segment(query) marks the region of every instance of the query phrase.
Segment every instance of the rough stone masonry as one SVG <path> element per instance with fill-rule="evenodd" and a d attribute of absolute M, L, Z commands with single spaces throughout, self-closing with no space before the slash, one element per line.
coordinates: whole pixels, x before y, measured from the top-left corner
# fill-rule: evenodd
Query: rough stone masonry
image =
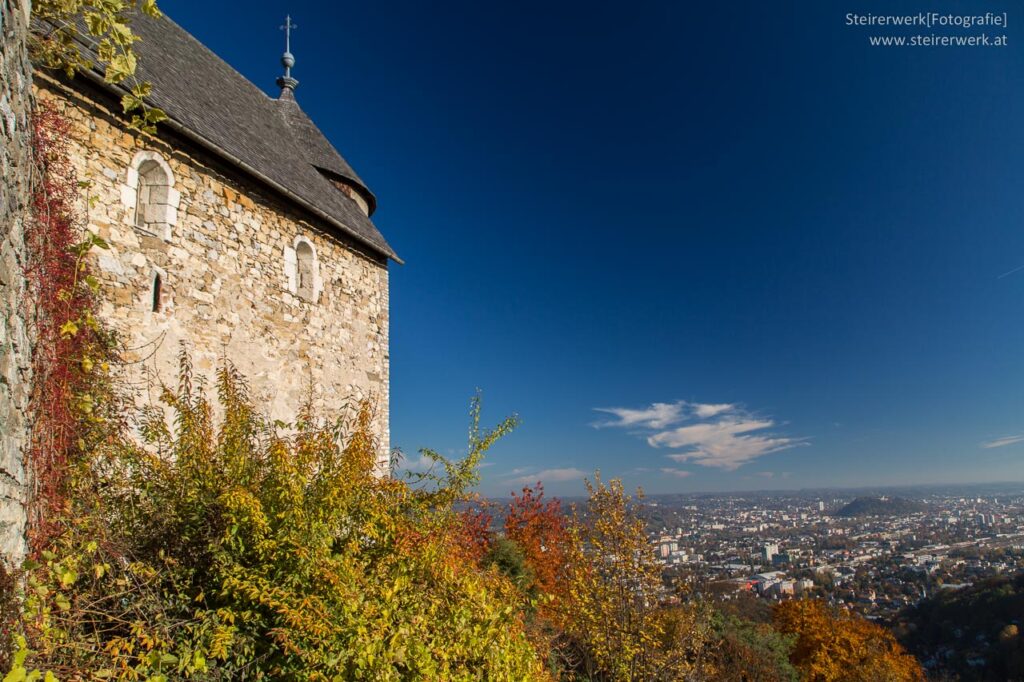
<path fill-rule="evenodd" d="M 31 172 L 30 125 L 32 73 L 27 51 L 28 28 L 30 5 L 28 0 L 0 0 L 0 126 L 3 132 L 0 150 L 0 170 L 3 180 L 0 190 L 0 555 L 12 566 L 20 563 L 25 554 L 26 474 L 23 459 L 29 433 L 29 394 L 31 382 L 30 310 L 25 295 L 23 268 L 25 248 L 24 229 L 28 213 Z"/>
<path fill-rule="evenodd" d="M 116 94 L 81 75 L 69 82 L 32 69 L 27 52 L 31 0 L 0 0 L 0 126 L 4 132 L 0 154 L 4 182 L 0 190 L 0 555 L 13 565 L 24 557 L 28 487 L 24 459 L 30 431 L 32 309 L 23 272 L 31 179 L 30 116 L 35 100 L 50 100 L 72 125 L 72 157 L 80 180 L 88 182 L 80 204 L 89 229 L 103 238 L 111 248 L 94 252 L 94 265 L 102 284 L 100 316 L 119 333 L 126 349 L 124 377 L 140 403 L 154 404 L 160 382 L 175 383 L 180 349 L 189 351 L 196 371 L 211 384 L 217 367 L 229 360 L 249 379 L 259 405 L 270 418 L 291 421 L 308 396 L 324 416 L 340 416 L 360 399 L 371 403 L 382 471 L 389 456 L 389 331 L 388 262 L 397 258 L 369 220 L 376 199 L 294 103 L 295 79 L 285 79 L 280 100 L 270 100 L 173 23 L 149 23 L 150 75 L 161 82 L 166 97 L 190 107 L 177 113 L 196 129 L 163 123 L 155 136 L 130 130 L 121 117 Z M 209 141 L 211 105 L 221 107 L 213 135 L 231 128 L 241 160 Z M 207 85 L 182 92 L 178 87 L 206 69 Z M 272 176 L 288 164 L 283 185 L 252 167 L 253 162 Z M 267 139 L 277 139 L 276 153 L 267 154 Z"/>
<path fill-rule="evenodd" d="M 109 250 L 93 250 L 102 293 L 100 317 L 120 333 L 128 350 L 128 380 L 141 390 L 141 401 L 153 402 L 159 380 L 174 385 L 181 345 L 189 350 L 195 369 L 210 380 L 223 360 L 232 361 L 250 382 L 259 402 L 272 419 L 291 421 L 310 390 L 321 413 L 332 417 L 355 399 L 368 399 L 374 407 L 373 429 L 380 442 L 379 457 L 383 467 L 388 458 L 388 270 L 380 257 L 335 234 L 329 234 L 295 208 L 216 159 L 174 137 L 165 127 L 157 137 L 129 131 L 115 113 L 100 101 L 40 74 L 36 79 L 37 99 L 54 103 L 71 125 L 72 156 L 80 180 L 88 181 L 88 228 L 110 244 Z M 162 164 L 172 181 L 149 195 L 146 215 L 162 214 L 157 223 L 138 216 L 139 176 L 148 163 Z M 305 241 L 315 249 L 317 267 L 305 297 L 298 281 L 296 246 Z"/>

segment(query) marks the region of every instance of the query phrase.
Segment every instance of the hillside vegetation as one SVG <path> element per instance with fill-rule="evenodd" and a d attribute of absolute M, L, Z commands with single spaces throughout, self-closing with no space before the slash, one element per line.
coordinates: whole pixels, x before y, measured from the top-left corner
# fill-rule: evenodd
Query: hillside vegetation
<path fill-rule="evenodd" d="M 834 516 L 842 518 L 850 518 L 868 516 L 897 516 L 921 512 L 927 509 L 927 505 L 921 502 L 895 497 L 890 498 L 872 497 L 858 497 L 835 512 Z"/>
<path fill-rule="evenodd" d="M 1024 573 L 1011 577 L 994 577 L 960 590 L 942 590 L 901 614 L 898 629 L 902 641 L 938 675 L 946 675 L 966 681 L 997 680 L 1024 680 L 1024 644 L 1020 632 L 1024 610 Z"/>

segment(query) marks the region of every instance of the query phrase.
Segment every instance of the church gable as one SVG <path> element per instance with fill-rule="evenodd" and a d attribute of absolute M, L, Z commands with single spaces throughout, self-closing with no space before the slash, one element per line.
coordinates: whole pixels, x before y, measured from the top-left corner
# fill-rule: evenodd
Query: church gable
<path fill-rule="evenodd" d="M 284 168 L 273 181 L 239 158 L 237 162 L 179 121 L 159 124 L 155 137 L 127 129 L 110 89 L 94 81 L 63 81 L 39 72 L 36 97 L 57 106 L 72 123 L 72 157 L 80 178 L 89 182 L 88 226 L 111 246 L 95 252 L 96 269 L 103 283 L 100 315 L 121 334 L 129 353 L 131 380 L 141 387 L 153 376 L 172 378 L 182 344 L 190 350 L 197 371 L 210 377 L 225 356 L 238 366 L 274 419 L 291 420 L 312 386 L 318 408 L 335 415 L 354 399 L 368 399 L 374 409 L 373 429 L 379 441 L 382 466 L 388 459 L 389 350 L 388 261 L 394 254 L 369 220 L 374 199 L 355 174 L 341 175 L 348 166 L 310 122 L 300 137 L 289 137 L 290 155 L 278 165 L 260 163 L 262 169 Z M 291 130 L 282 109 L 298 105 L 272 99 L 258 92 L 264 129 Z M 301 195 L 280 183 L 297 181 L 304 174 L 324 184 Z M 319 192 L 329 197 L 321 209 L 299 199 Z M 249 144 L 237 125 L 223 133 L 240 146 Z M 147 79 L 167 78 L 150 54 Z M 247 150 L 250 164 L 271 150 L 257 145 Z M 174 40 L 194 40 L 167 20 Z M 148 42 L 157 23 L 139 31 Z M 216 114 L 227 118 L 237 104 Z M 172 75 L 182 62 L 168 64 Z M 167 102 L 154 98 L 154 104 L 166 108 Z"/>
<path fill-rule="evenodd" d="M 163 125 L 190 139 L 242 172 L 250 174 L 339 231 L 354 238 L 388 259 L 400 260 L 370 219 L 376 207 L 376 199 L 367 186 L 300 108 L 290 87 L 284 87 L 280 98 L 271 98 L 166 16 L 155 18 L 139 13 L 132 18 L 132 27 L 141 39 L 134 47 L 139 59 L 137 77 L 152 84 L 152 93 L 147 101 L 171 117 Z M 102 82 L 99 72 L 84 74 L 119 98 L 124 90 Z M 339 179 L 349 191 L 338 191 Z"/>

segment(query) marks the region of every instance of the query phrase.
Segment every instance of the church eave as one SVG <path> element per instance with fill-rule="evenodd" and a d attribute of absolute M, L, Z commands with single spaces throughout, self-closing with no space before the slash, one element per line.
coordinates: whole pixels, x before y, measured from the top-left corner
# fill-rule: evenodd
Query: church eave
<path fill-rule="evenodd" d="M 389 247 L 385 248 L 369 240 L 339 220 L 261 172 L 251 165 L 190 128 L 170 117 L 157 125 L 166 126 L 175 132 L 242 170 L 273 189 L 303 209 L 323 220 L 354 240 L 400 265 L 404 265 L 404 261 Z M 101 74 L 94 70 L 83 70 L 82 74 L 95 84 L 119 97 L 128 92 L 126 88 L 108 83 Z"/>

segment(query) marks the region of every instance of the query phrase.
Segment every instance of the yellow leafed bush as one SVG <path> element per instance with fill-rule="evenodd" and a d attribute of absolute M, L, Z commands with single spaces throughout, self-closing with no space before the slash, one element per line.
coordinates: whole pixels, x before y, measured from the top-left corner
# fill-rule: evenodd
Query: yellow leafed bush
<path fill-rule="evenodd" d="M 217 383 L 220 420 L 200 387 L 194 386 L 187 357 L 183 355 L 178 389 L 164 390 L 162 399 L 173 420 L 160 408 L 149 409 L 140 422 L 143 445 L 115 433 L 82 464 L 73 503 L 56 545 L 29 568 L 25 605 L 28 642 L 20 652 L 22 669 L 51 671 L 60 679 L 168 680 L 173 679 L 380 680 L 545 679 L 538 657 L 524 635 L 515 587 L 498 573 L 460 561 L 452 505 L 465 498 L 485 449 L 514 425 L 510 419 L 491 432 L 479 431 L 479 402 L 473 404 L 468 458 L 458 463 L 444 462 L 446 474 L 417 486 L 375 474 L 376 445 L 369 429 L 371 414 L 366 404 L 355 406 L 353 419 L 327 424 L 305 408 L 288 430 L 267 423 L 254 407 L 241 377 L 229 366 L 220 371 Z"/>

